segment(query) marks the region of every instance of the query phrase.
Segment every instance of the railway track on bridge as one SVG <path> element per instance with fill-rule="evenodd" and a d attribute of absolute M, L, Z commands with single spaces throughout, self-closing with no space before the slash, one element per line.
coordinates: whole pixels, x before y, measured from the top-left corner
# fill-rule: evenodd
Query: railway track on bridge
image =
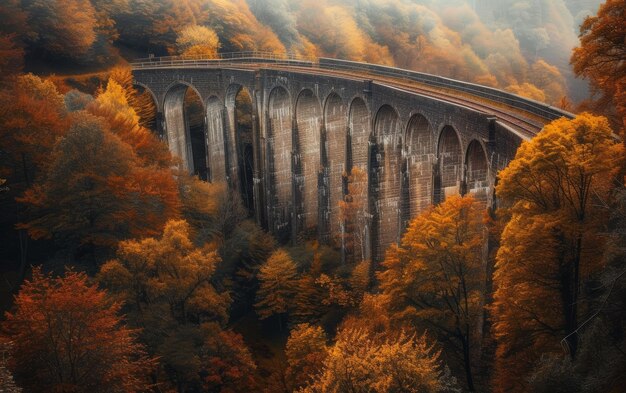
<path fill-rule="evenodd" d="M 400 84 L 400 88 L 409 92 L 419 94 L 437 99 L 443 99 L 447 102 L 459 105 L 481 112 L 494 117 L 515 130 L 520 131 L 522 139 L 529 139 L 535 136 L 542 129 L 545 124 L 537 121 L 532 121 L 525 117 L 517 116 L 506 110 L 492 105 L 482 104 L 478 101 L 474 101 L 460 98 L 456 95 L 450 93 L 434 92 L 432 90 L 404 84 L 397 82 L 393 84 L 384 84 L 390 87 L 397 88 Z"/>

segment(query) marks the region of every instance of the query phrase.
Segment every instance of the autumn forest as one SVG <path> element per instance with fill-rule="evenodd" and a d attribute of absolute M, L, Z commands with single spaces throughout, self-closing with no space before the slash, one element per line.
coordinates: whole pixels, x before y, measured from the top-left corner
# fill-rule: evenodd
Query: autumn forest
<path fill-rule="evenodd" d="M 0 353 L 0 392 L 74 393 L 143 392 L 165 393 L 238 392 L 288 393 L 459 392 L 619 393 L 626 389 L 626 0 L 0 0 Z M 357 228 L 367 202 L 362 184 L 368 173 L 357 167 L 343 174 L 346 194 L 336 204 L 344 230 L 321 242 L 313 233 L 286 242 L 255 221 L 250 201 L 224 182 L 207 182 L 207 173 L 184 171 L 157 129 L 157 108 L 150 93 L 134 83 L 130 62 L 153 55 L 209 59 L 248 50 L 312 60 L 326 57 L 399 67 L 492 87 L 551 105 L 573 114 L 550 122 L 534 137 L 522 142 L 513 159 L 499 173 L 490 204 L 469 194 L 448 196 L 407 222 L 400 241 L 387 247 L 381 260 L 366 259 Z M 241 128 L 253 120 L 242 113 Z"/>

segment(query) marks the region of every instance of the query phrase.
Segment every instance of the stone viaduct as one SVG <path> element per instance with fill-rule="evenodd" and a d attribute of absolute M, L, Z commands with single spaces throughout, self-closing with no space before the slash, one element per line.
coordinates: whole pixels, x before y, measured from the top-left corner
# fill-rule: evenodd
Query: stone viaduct
<path fill-rule="evenodd" d="M 239 193 L 256 221 L 283 242 L 312 237 L 339 246 L 347 227 L 339 206 L 348 191 L 348 176 L 354 168 L 350 191 L 356 213 L 350 226 L 355 243 L 354 254 L 380 261 L 388 244 L 399 240 L 408 221 L 430 205 L 441 201 L 450 195 L 470 193 L 488 205 L 494 205 L 493 192 L 497 173 L 512 159 L 519 144 L 537 133 L 549 120 L 570 115 L 555 108 L 498 90 L 436 76 L 393 68 L 333 59 L 310 61 L 274 58 L 258 54 L 244 54 L 236 58 L 213 60 L 186 60 L 174 58 L 152 58 L 133 63 L 134 82 L 151 94 L 157 107 L 157 130 L 167 142 L 173 154 L 179 157 L 181 167 L 212 182 L 224 181 Z M 185 96 L 194 92 L 201 104 L 201 126 L 197 132 L 192 129 Z M 247 105 L 241 97 L 250 97 Z"/>

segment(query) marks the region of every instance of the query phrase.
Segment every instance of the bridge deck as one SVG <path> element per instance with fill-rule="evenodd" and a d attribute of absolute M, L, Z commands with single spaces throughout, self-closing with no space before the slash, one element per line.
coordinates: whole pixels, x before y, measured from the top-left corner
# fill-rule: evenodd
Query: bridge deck
<path fill-rule="evenodd" d="M 141 60 L 131 64 L 134 70 L 167 69 L 213 69 L 220 68 L 252 70 L 271 69 L 305 74 L 338 77 L 355 80 L 368 80 L 375 84 L 441 100 L 478 111 L 489 115 L 524 139 L 530 139 L 535 135 L 550 121 L 561 116 L 572 117 L 571 114 L 553 107 L 500 90 L 431 75 L 389 67 L 332 59 L 324 59 L 314 62 L 292 58 L 286 59 L 266 54 L 261 55 L 245 53 L 236 58 L 216 59 L 218 60 L 169 58 L 154 58 Z"/>

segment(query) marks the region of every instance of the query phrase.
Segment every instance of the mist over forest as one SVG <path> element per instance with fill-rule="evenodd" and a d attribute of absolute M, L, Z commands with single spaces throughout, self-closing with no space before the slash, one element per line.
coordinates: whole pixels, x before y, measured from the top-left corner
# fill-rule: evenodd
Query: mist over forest
<path fill-rule="evenodd" d="M 441 75 L 500 88 L 555 105 L 565 96 L 578 103 L 587 96 L 586 84 L 575 80 L 569 62 L 572 48 L 578 44 L 578 28 L 585 17 L 597 11 L 600 0 L 262 0 L 114 0 L 71 0 L 60 2 L 37 0 L 7 0 L 0 8 L 0 16 L 7 22 L 0 29 L 17 35 L 15 40 L 25 45 L 34 70 L 42 59 L 60 61 L 97 68 L 117 61 L 120 55 L 128 60 L 153 54 L 158 56 L 178 54 L 176 43 L 177 34 L 185 27 L 196 25 L 205 26 L 218 33 L 220 52 L 253 51 L 268 51 L 280 54 L 291 53 L 305 57 L 331 57 L 389 65 Z"/>

